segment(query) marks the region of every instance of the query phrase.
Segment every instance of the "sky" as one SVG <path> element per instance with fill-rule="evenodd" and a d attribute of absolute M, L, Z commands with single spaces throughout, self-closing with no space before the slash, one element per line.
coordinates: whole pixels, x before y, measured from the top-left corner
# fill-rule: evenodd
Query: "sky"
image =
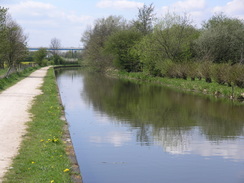
<path fill-rule="evenodd" d="M 119 15 L 129 20 L 137 19 L 138 9 L 144 5 L 149 5 L 153 3 L 157 17 L 163 17 L 164 14 L 168 12 L 174 12 L 178 14 L 187 13 L 193 21 L 196 26 L 200 27 L 203 21 L 207 21 L 212 16 L 217 13 L 223 12 L 225 14 L 230 17 L 242 19 L 244 20 L 244 0 L 153 0 L 76 0 L 0 0 L 0 6 L 2 7 L 9 8 L 8 12 L 10 13 L 12 17 L 23 29 L 25 34 L 28 35 L 28 47 L 49 47 L 52 38 L 60 39 L 62 47 L 82 47 L 81 38 L 85 30 L 93 25 L 95 20 L 99 18 L 105 18 L 111 15 Z"/>

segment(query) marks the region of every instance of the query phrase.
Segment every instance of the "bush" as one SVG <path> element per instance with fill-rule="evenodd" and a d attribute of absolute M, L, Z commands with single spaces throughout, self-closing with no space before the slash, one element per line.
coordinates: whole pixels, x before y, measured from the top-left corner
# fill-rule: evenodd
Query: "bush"
<path fill-rule="evenodd" d="M 213 67 L 213 76 L 217 83 L 224 85 L 222 84 L 229 83 L 227 84 L 231 85 L 230 76 L 230 72 L 231 68 L 230 64 L 224 63 L 226 64 L 215 64 Z"/>
<path fill-rule="evenodd" d="M 198 70 L 199 72 L 198 67 L 199 64 L 195 62 L 189 62 L 187 63 L 186 64 L 186 69 L 187 75 L 192 79 L 190 80 L 194 81 L 196 77 L 200 78 L 200 74 L 197 73 L 199 73 Z"/>
<path fill-rule="evenodd" d="M 161 76 L 165 76 L 172 77 L 169 72 L 173 66 L 174 65 L 173 61 L 169 59 L 166 59 L 162 61 L 157 61 L 156 64 L 156 68 L 160 73 Z"/>
<path fill-rule="evenodd" d="M 211 83 L 212 81 L 212 77 L 211 79 L 212 73 L 212 64 L 213 66 L 212 62 L 207 61 L 203 61 L 200 65 L 199 68 L 202 76 L 205 78 L 206 82 Z"/>
<path fill-rule="evenodd" d="M 244 88 L 244 65 L 238 64 L 234 64 L 236 65 L 232 66 L 231 70 L 231 74 L 230 77 L 233 83 L 237 86 L 241 88 Z"/>

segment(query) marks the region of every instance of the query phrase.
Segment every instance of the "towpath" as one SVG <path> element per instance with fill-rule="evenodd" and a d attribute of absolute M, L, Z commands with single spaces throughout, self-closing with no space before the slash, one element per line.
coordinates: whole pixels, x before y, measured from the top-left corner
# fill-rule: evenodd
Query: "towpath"
<path fill-rule="evenodd" d="M 32 105 L 33 101 L 36 96 L 41 94 L 40 86 L 41 88 L 43 81 L 49 67 L 44 67 L 34 72 L 28 77 L 22 80 L 13 86 L 4 91 L 0 93 L 0 182 L 2 182 L 2 179 L 7 170 L 10 168 L 13 158 L 17 155 L 20 144 L 23 136 L 26 132 L 26 122 L 30 121 L 31 115 L 28 111 Z"/>

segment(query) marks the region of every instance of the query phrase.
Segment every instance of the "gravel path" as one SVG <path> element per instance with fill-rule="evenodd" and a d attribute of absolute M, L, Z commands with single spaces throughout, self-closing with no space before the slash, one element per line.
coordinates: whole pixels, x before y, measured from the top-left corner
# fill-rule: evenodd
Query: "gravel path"
<path fill-rule="evenodd" d="M 28 111 L 30 108 L 35 96 L 42 94 L 40 88 L 43 82 L 43 79 L 46 74 L 49 67 L 45 67 L 38 70 L 34 72 L 28 77 L 19 82 L 1 93 L 0 94 L 0 183 L 2 178 L 10 166 L 11 166 L 12 160 L 17 154 L 22 138 L 26 131 L 26 124 L 30 119 L 31 115 Z"/>

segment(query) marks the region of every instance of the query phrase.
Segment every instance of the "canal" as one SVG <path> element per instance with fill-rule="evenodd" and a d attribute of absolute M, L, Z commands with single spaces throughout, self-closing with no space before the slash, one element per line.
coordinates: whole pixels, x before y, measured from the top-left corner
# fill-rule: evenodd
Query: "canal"
<path fill-rule="evenodd" d="M 74 147 L 84 183 L 209 183 L 244 183 L 244 107 L 238 106 L 219 101 L 213 101 L 207 98 L 177 92 L 157 85 L 147 84 L 137 84 L 127 81 L 105 77 L 104 75 L 89 72 L 78 69 L 62 69 L 56 71 L 57 81 Z"/>

